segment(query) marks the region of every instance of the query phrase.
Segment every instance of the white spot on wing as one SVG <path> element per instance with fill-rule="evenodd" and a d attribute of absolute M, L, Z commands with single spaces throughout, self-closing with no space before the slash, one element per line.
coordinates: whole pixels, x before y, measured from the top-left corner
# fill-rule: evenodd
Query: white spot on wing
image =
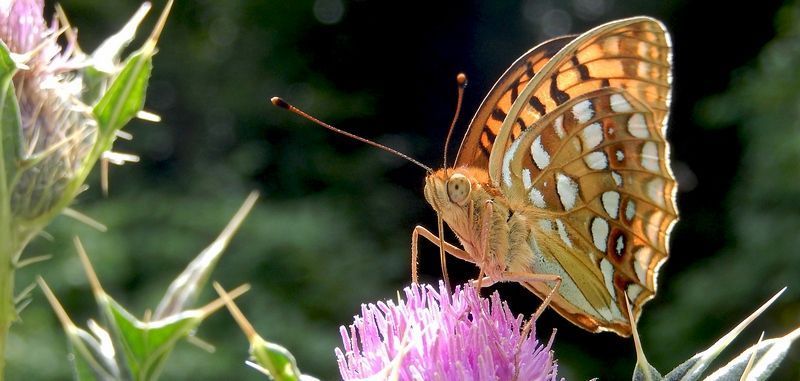
<path fill-rule="evenodd" d="M 602 128 L 601 123 L 597 122 L 589 125 L 582 130 L 583 142 L 586 150 L 590 150 L 594 148 L 600 144 L 603 139 Z"/>
<path fill-rule="evenodd" d="M 518 139 L 513 142 L 509 148 L 505 153 L 503 158 L 502 169 L 502 176 L 504 184 L 508 187 L 512 187 L 511 171 L 510 164 L 514 156 L 516 151 L 519 147 L 519 145 L 522 139 Z"/>
<path fill-rule="evenodd" d="M 607 158 L 605 153 L 596 151 L 590 153 L 583 158 L 588 167 L 595 170 L 601 170 L 606 168 L 608 164 Z"/>
<path fill-rule="evenodd" d="M 649 63 L 644 61 L 640 61 L 637 67 L 637 73 L 639 77 L 644 78 L 648 78 L 651 67 Z"/>
<path fill-rule="evenodd" d="M 607 191 L 602 194 L 601 198 L 602 204 L 605 210 L 610 217 L 616 219 L 618 216 L 620 197 L 619 193 L 615 191 Z"/>
<path fill-rule="evenodd" d="M 524 187 L 526 190 L 532 187 L 532 178 L 530 169 L 526 168 L 525 168 L 523 169 L 522 170 L 522 178 Z"/>
<path fill-rule="evenodd" d="M 599 251 L 605 252 L 607 247 L 607 239 L 609 231 L 609 227 L 608 223 L 605 219 L 597 217 L 592 220 L 591 229 L 591 233 L 593 242 L 596 247 Z"/>
<path fill-rule="evenodd" d="M 537 136 L 532 145 L 531 146 L 531 152 L 532 158 L 536 165 L 539 169 L 543 169 L 549 165 L 550 161 L 550 155 L 545 149 L 543 145 L 541 140 L 541 136 Z"/>
<path fill-rule="evenodd" d="M 554 129 L 557 135 L 560 139 L 563 139 L 566 135 L 563 125 L 563 115 L 560 115 L 555 119 L 554 124 Z"/>
<path fill-rule="evenodd" d="M 575 207 L 578 194 L 578 184 L 571 178 L 559 172 L 556 177 L 557 181 L 556 188 L 563 206 L 568 211 Z"/>
<path fill-rule="evenodd" d="M 634 301 L 637 299 L 640 294 L 644 289 L 638 284 L 634 283 L 630 283 L 627 288 L 627 293 L 629 300 Z"/>
<path fill-rule="evenodd" d="M 647 185 L 647 193 L 649 198 L 655 202 L 658 206 L 664 206 L 664 180 L 661 178 L 653 178 Z"/>
<path fill-rule="evenodd" d="M 542 209 L 546 208 L 546 203 L 542 194 L 536 187 L 531 187 L 529 193 L 529 197 L 531 201 L 534 205 L 535 206 Z"/>
<path fill-rule="evenodd" d="M 647 284 L 647 270 L 649 266 L 650 257 L 648 248 L 642 248 L 634 253 L 635 260 L 633 261 L 635 273 L 642 284 Z"/>
<path fill-rule="evenodd" d="M 565 228 L 564 224 L 560 219 L 556 219 L 556 223 L 559 234 L 559 235 L 562 240 L 567 246 L 572 247 L 572 243 Z"/>
<path fill-rule="evenodd" d="M 604 278 L 606 288 L 613 299 L 616 300 L 616 294 L 613 282 L 614 268 L 612 264 L 608 260 L 603 258 L 600 263 L 601 270 Z"/>
<path fill-rule="evenodd" d="M 642 148 L 641 159 L 641 163 L 644 168 L 654 172 L 659 172 L 659 166 L 658 148 L 655 142 L 650 141 L 644 144 Z"/>
<path fill-rule="evenodd" d="M 645 138 L 649 137 L 649 132 L 647 128 L 646 121 L 644 115 L 640 113 L 636 113 L 631 116 L 628 121 L 628 132 L 633 136 L 639 138 Z"/>
<path fill-rule="evenodd" d="M 624 158 L 624 152 L 622 150 L 618 150 L 617 149 L 616 154 L 617 161 L 622 161 Z"/>
<path fill-rule="evenodd" d="M 620 174 L 616 172 L 612 172 L 612 177 L 614 181 L 617 186 L 621 186 L 622 184 L 622 178 Z"/>
<path fill-rule="evenodd" d="M 636 207 L 635 206 L 635 202 L 632 200 L 628 200 L 626 207 L 625 216 L 628 221 L 631 221 L 635 215 L 635 211 Z"/>
<path fill-rule="evenodd" d="M 584 100 L 574 105 L 572 109 L 572 113 L 577 121 L 582 124 L 587 122 L 594 116 L 594 112 L 591 100 Z"/>
<path fill-rule="evenodd" d="M 610 103 L 611 109 L 615 112 L 620 113 L 633 111 L 633 109 L 629 102 L 620 94 L 614 94 L 610 96 Z"/>
<path fill-rule="evenodd" d="M 624 237 L 623 235 L 619 235 L 617 240 L 615 249 L 618 256 L 621 256 L 624 250 L 625 245 L 624 241 Z"/>
<path fill-rule="evenodd" d="M 549 232 L 554 230 L 553 228 L 552 221 L 548 219 L 539 219 L 538 222 L 541 229 L 547 232 Z"/>

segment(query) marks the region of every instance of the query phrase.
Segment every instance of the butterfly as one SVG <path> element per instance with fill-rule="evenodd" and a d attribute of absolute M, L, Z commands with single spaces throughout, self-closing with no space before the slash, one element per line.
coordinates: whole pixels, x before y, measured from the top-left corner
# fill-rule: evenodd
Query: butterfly
<path fill-rule="evenodd" d="M 606 23 L 580 35 L 555 38 L 533 48 L 512 64 L 489 92 L 470 123 L 453 166 L 427 172 L 424 188 L 425 198 L 440 217 L 439 236 L 418 225 L 412 235 L 412 272 L 415 280 L 418 237 L 422 235 L 453 256 L 477 264 L 488 283 L 519 282 L 572 323 L 591 332 L 609 331 L 628 337 L 646 302 L 655 296 L 659 269 L 668 257 L 669 235 L 678 218 L 675 197 L 677 183 L 669 165 L 670 147 L 665 138 L 671 91 L 671 41 L 664 25 L 651 17 L 635 17 Z M 273 104 L 292 110 L 335 131 L 373 145 L 377 144 L 327 125 L 275 97 Z M 442 219 L 461 242 L 461 248 L 442 240 Z"/>
<path fill-rule="evenodd" d="M 665 138 L 671 91 L 671 42 L 664 25 L 650 17 L 635 17 L 606 23 L 578 36 L 566 36 L 547 41 L 525 53 L 498 80 L 477 111 L 462 142 L 454 166 L 430 173 L 425 180 L 425 198 L 455 233 L 464 249 L 445 244 L 446 251 L 460 258 L 476 263 L 492 282 L 517 281 L 544 300 L 550 295 L 555 283 L 560 283 L 549 306 L 574 324 L 592 332 L 609 331 L 628 337 L 632 328 L 626 309 L 629 301 L 635 321 L 641 313 L 642 306 L 656 294 L 658 269 L 667 260 L 669 235 L 678 217 L 675 199 L 677 184 L 669 164 L 670 147 Z M 438 238 L 420 226 L 414 231 L 438 243 Z"/>

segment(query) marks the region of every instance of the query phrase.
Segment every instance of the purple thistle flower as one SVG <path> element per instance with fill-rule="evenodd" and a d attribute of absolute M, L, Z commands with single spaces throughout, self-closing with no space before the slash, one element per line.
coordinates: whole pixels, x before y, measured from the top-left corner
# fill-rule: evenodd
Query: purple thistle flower
<path fill-rule="evenodd" d="M 482 298 L 470 283 L 459 287 L 451 294 L 440 281 L 438 290 L 430 285 L 415 285 L 405 288 L 405 300 L 381 302 L 362 306 L 361 316 L 356 316 L 353 325 L 340 328 L 345 350 L 335 349 L 341 374 L 344 380 L 365 379 L 387 379 L 431 381 L 512 380 L 516 371 L 518 380 L 555 380 L 557 369 L 551 349 L 552 339 L 545 345 L 535 340 L 535 329 L 525 337 L 521 338 L 522 316 L 515 317 L 496 292 L 489 298 Z"/>

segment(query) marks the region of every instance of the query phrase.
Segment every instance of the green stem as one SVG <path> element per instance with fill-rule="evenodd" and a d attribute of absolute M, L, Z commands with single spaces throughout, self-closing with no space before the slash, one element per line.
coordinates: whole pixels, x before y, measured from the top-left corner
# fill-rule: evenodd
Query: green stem
<path fill-rule="evenodd" d="M 2 224 L 0 235 L 0 381 L 4 380 L 5 370 L 5 359 L 6 349 L 10 326 L 17 317 L 14 302 L 14 268 L 13 261 L 18 255 L 20 248 L 14 233 L 7 222 Z"/>

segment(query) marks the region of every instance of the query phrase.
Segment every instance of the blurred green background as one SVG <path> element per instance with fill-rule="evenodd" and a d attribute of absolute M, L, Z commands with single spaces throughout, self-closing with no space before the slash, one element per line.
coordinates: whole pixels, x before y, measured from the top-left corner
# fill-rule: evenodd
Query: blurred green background
<path fill-rule="evenodd" d="M 238 302 L 262 335 L 291 349 L 303 370 L 326 380 L 339 377 L 332 349 L 339 344 L 338 325 L 351 323 L 361 303 L 392 297 L 409 282 L 410 232 L 416 223 L 435 226 L 435 216 L 422 198 L 423 171 L 387 154 L 334 135 L 268 104 L 269 97 L 279 94 L 322 119 L 408 153 L 426 163 L 440 163 L 445 132 L 455 104 L 455 74 L 464 70 L 470 78 L 460 132 L 497 77 L 522 53 L 546 38 L 585 30 L 612 19 L 643 14 L 663 19 L 674 37 L 675 86 L 669 136 L 673 144 L 673 167 L 681 185 L 678 197 L 681 219 L 672 235 L 672 253 L 659 278 L 659 295 L 647 305 L 640 323 L 646 353 L 662 372 L 706 347 L 782 286 L 790 286 L 787 294 L 738 341 L 740 350 L 756 341 L 762 329 L 768 337 L 786 334 L 800 319 L 800 4 L 765 0 L 745 6 L 728 2 L 577 0 L 390 2 L 374 0 L 254 1 L 178 0 L 162 37 L 146 107 L 164 118 L 162 124 L 134 121 L 125 129 L 135 135 L 134 141 L 117 143 L 117 151 L 139 153 L 141 163 L 112 169 L 110 197 L 101 198 L 96 174 L 74 207 L 109 226 L 103 234 L 61 216 L 48 230 L 55 238 L 30 245 L 28 255 L 51 253 L 54 259 L 20 271 L 16 288 L 27 286 L 38 273 L 48 281 L 77 323 L 98 316 L 70 237 L 80 235 L 108 292 L 139 316 L 156 305 L 171 280 L 219 232 L 252 188 L 263 196 L 212 276 L 228 288 L 247 282 L 254 288 Z M 593 335 L 572 326 L 550 311 L 537 324 L 541 337 L 558 328 L 555 347 L 561 374 L 569 379 L 629 379 L 635 360 L 632 341 L 609 334 Z M 12 380 L 61 380 L 70 378 L 65 339 L 49 306 L 39 292 L 12 331 L 8 377 Z M 181 343 L 166 367 L 163 380 L 265 379 L 244 365 L 248 343 L 225 311 L 203 323 L 196 335 L 218 347 L 214 355 L 187 343 Z M 65 0 L 62 4 L 79 32 L 82 47 L 89 52 L 124 23 L 140 4 L 136 1 Z M 517 285 L 496 286 L 517 313 L 531 313 L 540 301 Z M 440 275 L 436 249 L 423 243 L 422 272 L 430 282 Z M 800 380 L 800 349 L 794 348 L 775 380 Z M 451 276 L 460 282 L 476 275 L 475 266 L 451 262 Z M 213 299 L 210 289 L 201 302 Z"/>

